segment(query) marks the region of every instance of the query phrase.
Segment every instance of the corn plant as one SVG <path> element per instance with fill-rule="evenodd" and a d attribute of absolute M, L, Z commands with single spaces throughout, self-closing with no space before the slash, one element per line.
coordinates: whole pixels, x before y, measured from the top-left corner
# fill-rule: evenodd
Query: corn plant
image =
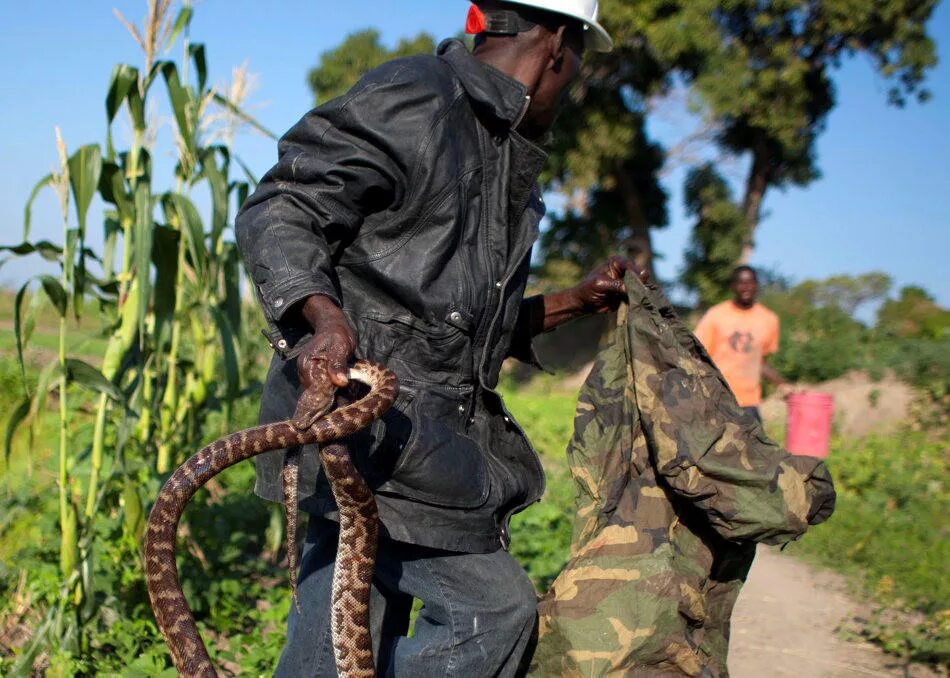
<path fill-rule="evenodd" d="M 170 0 L 148 0 L 148 11 L 141 30 L 118 14 L 144 52 L 144 68 L 122 63 L 113 68 L 105 100 L 106 124 L 105 145 L 87 144 L 69 155 L 57 129 L 60 166 L 37 183 L 27 202 L 22 243 L 1 248 L 18 255 L 38 254 L 59 265 L 60 276 L 41 275 L 23 284 L 15 298 L 15 335 L 24 391 L 23 399 L 11 414 L 4 439 L 4 456 L 8 458 L 16 429 L 32 426 L 52 391 L 57 395 L 59 416 L 59 501 L 61 597 L 37 633 L 81 656 L 84 650 L 85 628 L 96 620 L 95 579 L 103 534 L 119 534 L 130 564 L 137 565 L 146 507 L 142 491 L 156 492 L 160 479 L 208 437 L 203 425 L 213 409 L 226 410 L 245 384 L 249 354 L 243 338 L 239 256 L 235 244 L 226 237 L 233 208 L 244 201 L 254 177 L 244 168 L 244 179 L 231 180 L 232 164 L 244 165 L 208 130 L 215 108 L 266 133 L 234 100 L 209 85 L 205 45 L 191 42 L 188 32 L 193 10 L 187 1 L 172 18 Z M 148 105 L 163 89 L 173 116 L 177 156 L 172 189 L 156 191 L 152 162 L 155 121 Z M 34 384 L 27 377 L 25 352 L 33 335 L 35 311 L 44 299 L 56 309 L 60 320 L 58 359 L 40 371 Z M 79 320 L 89 299 L 99 303 L 108 340 L 98 365 L 70 356 L 70 315 Z M 46 186 L 55 189 L 64 219 L 61 244 L 30 239 L 31 205 Z M 101 254 L 87 247 L 87 216 L 96 193 L 105 205 Z M 132 133 L 129 148 L 117 150 L 112 129 L 121 111 L 128 112 Z M 91 441 L 88 449 L 78 450 L 71 434 L 85 417 L 91 420 Z M 210 194 L 210 215 L 204 216 L 190 194 L 200 185 Z M 178 61 L 160 58 L 173 44 L 181 44 L 183 57 Z M 26 671 L 32 659 L 25 653 L 17 670 Z"/>

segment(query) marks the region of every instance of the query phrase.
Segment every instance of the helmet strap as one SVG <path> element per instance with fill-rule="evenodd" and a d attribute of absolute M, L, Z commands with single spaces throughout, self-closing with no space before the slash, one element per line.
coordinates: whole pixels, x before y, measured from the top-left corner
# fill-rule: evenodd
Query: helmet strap
<path fill-rule="evenodd" d="M 469 15 L 466 24 L 466 32 L 472 34 L 505 35 L 509 36 L 528 31 L 534 28 L 537 24 L 523 18 L 515 11 L 502 9 L 483 11 L 473 3 L 469 11 Z"/>

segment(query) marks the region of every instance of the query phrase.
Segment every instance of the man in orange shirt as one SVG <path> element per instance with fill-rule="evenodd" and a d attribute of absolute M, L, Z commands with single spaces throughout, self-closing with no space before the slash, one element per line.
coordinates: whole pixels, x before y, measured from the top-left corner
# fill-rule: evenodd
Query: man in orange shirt
<path fill-rule="evenodd" d="M 766 361 L 766 357 L 779 349 L 779 320 L 776 314 L 757 302 L 758 284 L 756 271 L 747 265 L 735 268 L 732 279 L 733 299 L 716 305 L 707 311 L 696 327 L 695 335 L 705 347 L 736 397 L 739 405 L 760 419 L 758 408 L 762 398 L 761 382 L 762 376 L 785 391 L 789 385 Z"/>

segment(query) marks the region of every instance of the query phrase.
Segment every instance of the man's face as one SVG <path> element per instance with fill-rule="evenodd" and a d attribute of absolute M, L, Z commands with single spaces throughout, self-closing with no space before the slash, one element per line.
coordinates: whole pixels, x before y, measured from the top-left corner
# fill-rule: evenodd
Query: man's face
<path fill-rule="evenodd" d="M 738 273 L 732 285 L 735 301 L 741 306 L 751 306 L 755 301 L 758 289 L 758 286 L 755 275 L 750 271 L 744 270 Z"/>
<path fill-rule="evenodd" d="M 545 72 L 533 96 L 531 110 L 532 126 L 540 131 L 547 131 L 555 120 L 562 97 L 579 72 L 581 59 L 584 50 L 583 31 L 580 26 L 572 26 L 565 30 L 562 57 L 554 66 Z"/>

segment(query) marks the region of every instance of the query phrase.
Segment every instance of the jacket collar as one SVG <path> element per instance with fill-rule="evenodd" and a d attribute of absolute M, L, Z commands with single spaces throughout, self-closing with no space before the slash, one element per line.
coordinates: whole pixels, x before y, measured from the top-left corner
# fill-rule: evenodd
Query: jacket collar
<path fill-rule="evenodd" d="M 510 129 L 516 127 L 526 113 L 530 100 L 526 88 L 523 84 L 492 67 L 477 60 L 458 39 L 451 39 L 441 42 L 436 53 L 452 67 L 467 93 L 479 110 L 490 115 Z"/>

